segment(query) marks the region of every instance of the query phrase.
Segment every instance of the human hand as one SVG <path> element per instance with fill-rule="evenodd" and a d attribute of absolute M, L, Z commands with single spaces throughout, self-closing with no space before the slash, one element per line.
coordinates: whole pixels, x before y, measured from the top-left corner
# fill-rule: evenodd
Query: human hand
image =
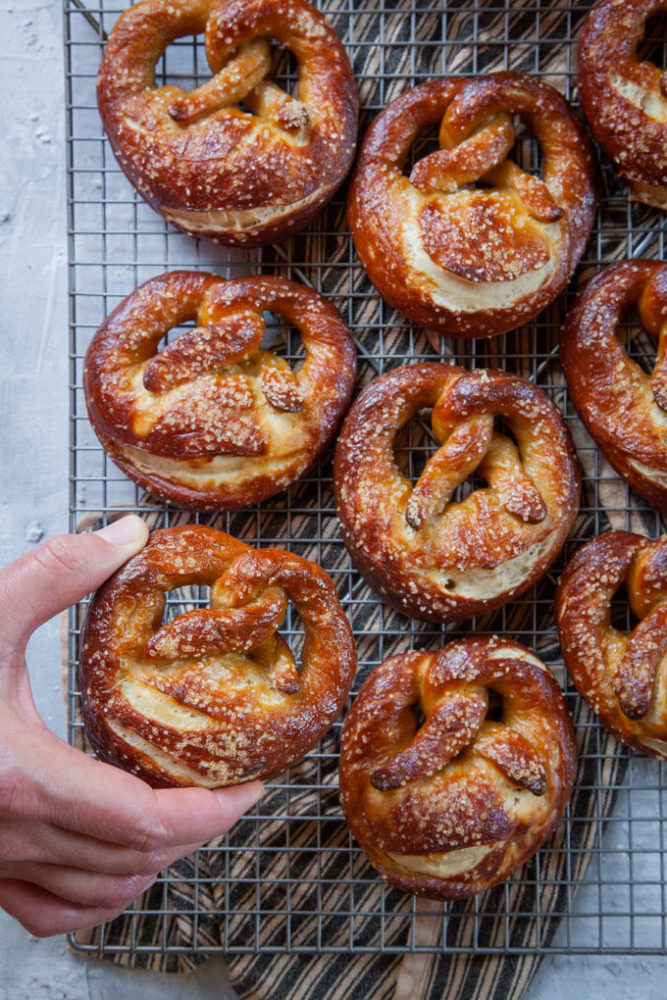
<path fill-rule="evenodd" d="M 35 708 L 25 662 L 25 648 L 30 635 L 40 625 L 93 590 L 145 544 L 149 533 L 144 522 L 133 514 L 95 533 L 53 537 L 0 571 L 0 905 L 34 935 L 43 936 L 94 926 L 119 914 L 138 895 L 155 881 L 158 871 L 229 828 L 263 793 L 260 781 L 213 791 L 200 788 L 154 790 L 136 777 L 82 754 L 49 731 Z"/>

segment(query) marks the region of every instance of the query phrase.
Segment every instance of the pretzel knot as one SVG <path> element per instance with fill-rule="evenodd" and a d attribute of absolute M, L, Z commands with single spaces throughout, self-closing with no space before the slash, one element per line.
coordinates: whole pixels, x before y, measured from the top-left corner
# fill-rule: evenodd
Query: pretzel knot
<path fill-rule="evenodd" d="M 278 492 L 305 472 L 329 442 L 350 399 L 356 372 L 356 353 L 348 330 L 337 311 L 308 288 L 274 277 L 249 277 L 232 281 L 197 272 L 174 272 L 149 280 L 125 300 L 100 327 L 86 354 L 84 386 L 90 419 L 104 447 L 125 473 L 156 495 L 196 509 L 214 509 L 248 505 Z M 304 363 L 295 371 L 281 356 L 261 347 L 265 332 L 264 311 L 270 311 L 297 327 L 306 353 Z M 197 324 L 159 351 L 159 343 L 169 330 L 194 319 Z"/>
<path fill-rule="evenodd" d="M 112 32 L 98 74 L 98 103 L 104 126 L 122 169 L 144 198 L 169 221 L 191 233 L 210 236 L 226 243 L 262 244 L 281 239 L 305 225 L 331 197 L 351 166 L 357 131 L 358 99 L 353 74 L 342 43 L 324 17 L 304 0 L 184 0 L 145 0 L 123 13 Z M 214 77 L 188 94 L 174 85 L 156 86 L 155 66 L 169 44 L 182 36 L 205 33 L 205 52 Z M 267 78 L 271 70 L 270 39 L 276 39 L 294 53 L 300 71 L 296 98 Z"/>
<path fill-rule="evenodd" d="M 100 758 L 136 773 L 156 787 L 194 784 L 212 787 L 274 776 L 303 757 L 331 727 L 347 696 L 356 670 L 356 653 L 352 634 L 330 578 L 317 564 L 278 549 L 255 550 L 222 532 L 199 525 L 155 531 L 145 549 L 119 570 L 93 598 L 81 637 L 80 678 L 84 719 L 90 741 Z M 191 610 L 163 625 L 167 592 L 194 585 L 211 587 L 210 607 Z M 302 619 L 305 633 L 300 665 L 278 631 L 290 601 Z"/>
<path fill-rule="evenodd" d="M 530 586 L 555 559 L 578 509 L 579 475 L 570 438 L 558 410 L 543 392 L 518 376 L 499 371 L 480 370 L 470 373 L 454 366 L 423 364 L 397 369 L 371 383 L 350 410 L 337 443 L 334 472 L 337 508 L 346 544 L 359 571 L 387 602 L 410 616 L 436 621 L 458 621 L 496 608 Z M 439 446 L 415 483 L 399 467 L 396 451 L 397 434 L 424 408 L 432 407 L 431 428 Z M 455 499 L 455 491 L 473 474 L 485 481 L 462 499 Z M 496 426 L 496 417 L 504 420 L 505 432 Z"/>
<path fill-rule="evenodd" d="M 398 98 L 378 117 L 365 138 L 350 191 L 349 216 L 355 244 L 364 268 L 385 299 L 427 330 L 437 350 L 441 335 L 487 336 L 512 329 L 541 310 L 562 290 L 581 256 L 593 222 L 595 165 L 589 141 L 564 99 L 551 88 L 522 74 L 507 72 L 470 80 L 449 78 L 421 85 Z M 539 144 L 544 164 L 541 178 L 508 158 L 517 140 L 516 119 L 528 128 Z M 407 177 L 405 165 L 416 138 L 438 125 L 440 148 L 418 160 Z"/>
<path fill-rule="evenodd" d="M 560 356 L 572 399 L 586 427 L 615 469 L 652 503 L 663 508 L 667 505 L 667 445 L 664 438 L 667 420 L 667 268 L 662 262 L 638 259 L 610 265 L 594 278 L 579 294 L 561 332 Z M 638 306 L 639 319 L 647 333 L 657 341 L 657 357 L 652 371 L 648 374 L 627 353 L 620 338 L 620 328 L 628 308 Z"/>
<path fill-rule="evenodd" d="M 377 668 L 362 687 L 346 719 L 342 733 L 340 775 L 341 801 L 351 828 L 373 865 L 392 883 L 408 891 L 439 898 L 463 897 L 485 889 L 507 877 L 538 849 L 559 820 L 572 788 L 576 753 L 572 727 L 562 693 L 548 669 L 524 647 L 496 637 L 458 640 L 435 652 L 414 652 L 392 657 Z"/>
<path fill-rule="evenodd" d="M 667 539 L 663 536 L 655 542 L 632 532 L 610 531 L 589 541 L 574 556 L 561 577 L 556 602 L 558 627 L 566 665 L 580 693 L 605 727 L 621 742 L 661 758 L 667 756 Z M 624 585 L 631 609 L 640 620 L 632 630 L 625 632 L 612 625 L 612 601 Z"/>
<path fill-rule="evenodd" d="M 667 71 L 646 60 L 639 60 L 637 49 L 644 35 L 647 19 L 667 12 L 666 0 L 600 0 L 584 21 L 578 51 L 578 87 L 582 107 L 595 137 L 621 174 L 630 183 L 632 199 L 667 210 Z"/>

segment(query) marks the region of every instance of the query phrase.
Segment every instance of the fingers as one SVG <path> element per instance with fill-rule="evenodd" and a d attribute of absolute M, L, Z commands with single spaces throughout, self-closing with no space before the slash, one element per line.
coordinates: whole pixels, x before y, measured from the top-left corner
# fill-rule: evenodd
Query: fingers
<path fill-rule="evenodd" d="M 136 515 L 130 515 L 109 525 L 100 531 L 81 535 L 61 535 L 47 540 L 0 571 L 0 613 L 2 617 L 2 641 L 6 648 L 24 646 L 33 630 L 60 611 L 75 603 L 103 582 L 130 557 L 142 548 L 148 537 L 148 529 L 145 522 Z"/>
<path fill-rule="evenodd" d="M 180 858 L 192 853 L 204 845 L 199 841 L 157 850 L 143 852 L 48 825 L 27 823 L 4 826 L 2 853 L 4 860 L 0 861 L 0 878 L 13 876 L 15 865 L 27 863 L 51 863 L 106 875 L 130 875 L 149 876 L 154 875 Z"/>
<path fill-rule="evenodd" d="M 34 936 L 41 937 L 94 927 L 119 915 L 125 909 L 127 904 L 119 908 L 92 907 L 80 906 L 66 901 L 42 888 L 18 880 L 8 879 L 0 882 L 0 907 L 17 920 Z"/>
<path fill-rule="evenodd" d="M 21 881 L 48 891 L 62 900 L 71 904 L 99 909 L 122 911 L 139 895 L 151 886 L 156 881 L 156 873 L 149 875 L 105 875 L 62 865 L 33 863 L 28 862 L 14 866 L 10 881 Z M 0 890 L 2 886 L 2 876 L 0 872 Z"/>
<path fill-rule="evenodd" d="M 59 827 L 136 850 L 142 853 L 163 850 L 183 844 L 203 843 L 225 831 L 263 795 L 263 785 L 257 781 L 215 790 L 191 787 L 174 789 L 156 790 L 134 776 L 119 769 L 92 759 L 62 744 L 62 752 L 68 756 L 56 764 L 51 757 L 47 772 L 33 775 L 42 795 L 40 819 Z"/>

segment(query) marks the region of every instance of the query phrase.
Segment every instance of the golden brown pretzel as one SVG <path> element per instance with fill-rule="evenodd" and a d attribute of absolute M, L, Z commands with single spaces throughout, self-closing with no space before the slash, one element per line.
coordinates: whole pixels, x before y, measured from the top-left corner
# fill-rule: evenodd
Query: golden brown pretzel
<path fill-rule="evenodd" d="M 98 74 L 98 103 L 104 126 L 120 166 L 141 195 L 170 222 L 193 234 L 212 237 L 222 242 L 254 245 L 277 241 L 302 228 L 329 201 L 351 166 L 357 134 L 358 98 L 351 68 L 342 44 L 324 17 L 304 0 L 145 0 L 123 13 L 111 34 Z M 214 77 L 189 94 L 175 86 L 156 87 L 154 67 L 168 45 L 179 37 L 206 32 L 206 53 Z M 294 99 L 266 78 L 271 66 L 269 41 L 273 37 L 292 51 L 299 65 L 298 94 Z"/>
<path fill-rule="evenodd" d="M 499 637 L 461 639 L 432 652 L 416 651 L 393 657 L 379 666 L 364 683 L 344 723 L 341 746 L 340 777 L 341 800 L 348 824 L 373 865 L 389 882 L 409 892 L 444 899 L 465 897 L 490 887 L 509 876 L 537 850 L 557 824 L 569 798 L 574 776 L 576 751 L 572 726 L 562 693 L 549 669 L 524 647 Z"/>
<path fill-rule="evenodd" d="M 579 475 L 572 443 L 559 411 L 544 393 L 523 378 L 500 371 L 469 371 L 442 364 L 421 364 L 397 369 L 371 382 L 350 410 L 337 442 L 334 471 L 337 509 L 346 545 L 357 568 L 385 601 L 412 617 L 438 621 L 458 621 L 501 606 L 536 581 L 558 554 L 578 509 Z M 396 435 L 420 410 L 432 406 L 432 430 L 440 446 L 415 484 L 400 470 L 394 452 Z M 486 480 L 487 488 L 476 488 L 461 502 L 451 500 L 455 489 L 474 473 Z M 516 441 L 494 428 L 494 416 L 502 417 Z"/>
<path fill-rule="evenodd" d="M 565 662 L 579 692 L 607 729 L 624 744 L 661 758 L 667 758 L 667 540 L 665 536 L 653 541 L 632 532 L 612 531 L 594 538 L 581 547 L 568 564 L 560 580 L 556 599 L 557 623 Z M 612 599 L 625 583 L 631 611 L 641 620 L 628 634 L 612 626 Z"/>
<path fill-rule="evenodd" d="M 578 85 L 581 104 L 594 136 L 632 188 L 631 199 L 667 210 L 667 73 L 650 62 L 638 59 L 637 48 L 643 37 L 647 18 L 667 12 L 667 0 L 600 0 L 584 21 L 578 49 Z"/>
<path fill-rule="evenodd" d="M 639 259 L 610 265 L 592 279 L 578 296 L 561 332 L 560 356 L 571 397 L 587 429 L 615 469 L 652 503 L 663 508 L 667 506 L 667 368 L 667 266 L 657 261 Z M 629 357 L 618 338 L 619 328 L 627 308 L 638 305 L 639 317 L 646 331 L 658 341 L 657 357 L 653 372 L 648 376 L 636 361 Z"/>
<path fill-rule="evenodd" d="M 316 563 L 275 548 L 256 550 L 221 531 L 194 525 L 155 531 L 144 550 L 130 560 L 94 595 L 82 633 L 79 670 L 84 720 L 89 739 L 98 756 L 144 778 L 154 786 L 187 785 L 221 786 L 276 775 L 305 755 L 329 729 L 345 701 L 357 667 L 353 636 L 330 577 Z M 210 607 L 192 610 L 163 625 L 166 592 L 193 584 L 211 587 Z M 304 624 L 305 636 L 299 669 L 286 641 L 277 633 L 290 599 Z"/>
<path fill-rule="evenodd" d="M 562 290 L 580 258 L 592 227 L 595 205 L 595 167 L 590 142 L 565 100 L 554 89 L 525 75 L 507 71 L 475 79 L 447 78 L 424 84 L 399 97 L 376 119 L 364 140 L 349 196 L 349 220 L 359 257 L 370 278 L 385 299 L 427 330 L 437 350 L 441 336 L 490 336 L 513 328 L 536 314 Z M 522 170 L 507 157 L 515 141 L 514 115 L 519 117 L 537 139 L 544 157 L 543 179 Z M 441 148 L 416 162 L 408 178 L 403 169 L 415 139 L 437 124 Z"/>
<path fill-rule="evenodd" d="M 108 454 L 131 477 L 156 496 L 196 509 L 214 509 L 247 506 L 274 494 L 304 473 L 329 442 L 348 404 L 356 373 L 356 353 L 348 330 L 339 313 L 312 289 L 275 277 L 253 276 L 228 281 L 210 274 L 184 271 L 162 275 L 143 284 L 116 308 L 98 330 L 88 350 L 84 370 L 84 387 L 90 420 Z M 271 311 L 297 326 L 307 355 L 297 372 L 286 361 L 260 346 L 264 331 L 263 310 Z M 158 345 L 168 330 L 194 318 L 197 323 L 158 353 Z"/>

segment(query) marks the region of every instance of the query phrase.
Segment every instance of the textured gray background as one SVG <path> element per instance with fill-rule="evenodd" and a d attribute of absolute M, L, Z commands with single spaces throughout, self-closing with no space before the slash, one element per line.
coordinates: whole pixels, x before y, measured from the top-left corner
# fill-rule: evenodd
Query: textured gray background
<path fill-rule="evenodd" d="M 45 536 L 66 530 L 68 503 L 68 398 L 64 115 L 62 49 L 62 14 L 58 0 L 37 4 L 32 0 L 0 1 L 0 92 L 3 96 L 3 127 L 0 133 L 0 259 L 2 299 L 0 342 L 0 563 L 5 563 Z M 196 976 L 171 978 L 115 969 L 97 961 L 69 953 L 64 937 L 36 940 L 0 910 L 0 1000 L 86 1000 L 112 1000 L 124 992 L 145 998 L 230 997 L 221 962 L 212 960 Z M 564 995 L 661 1000 L 667 995 L 667 958 L 592 957 L 546 958 L 529 990 L 527 1000 L 553 1000 Z M 45 625 L 30 643 L 29 660 L 37 704 L 50 727 L 62 735 L 66 729 L 60 692 L 58 623 Z M 589 911 L 595 907 L 595 893 L 582 889 L 577 906 Z"/>

